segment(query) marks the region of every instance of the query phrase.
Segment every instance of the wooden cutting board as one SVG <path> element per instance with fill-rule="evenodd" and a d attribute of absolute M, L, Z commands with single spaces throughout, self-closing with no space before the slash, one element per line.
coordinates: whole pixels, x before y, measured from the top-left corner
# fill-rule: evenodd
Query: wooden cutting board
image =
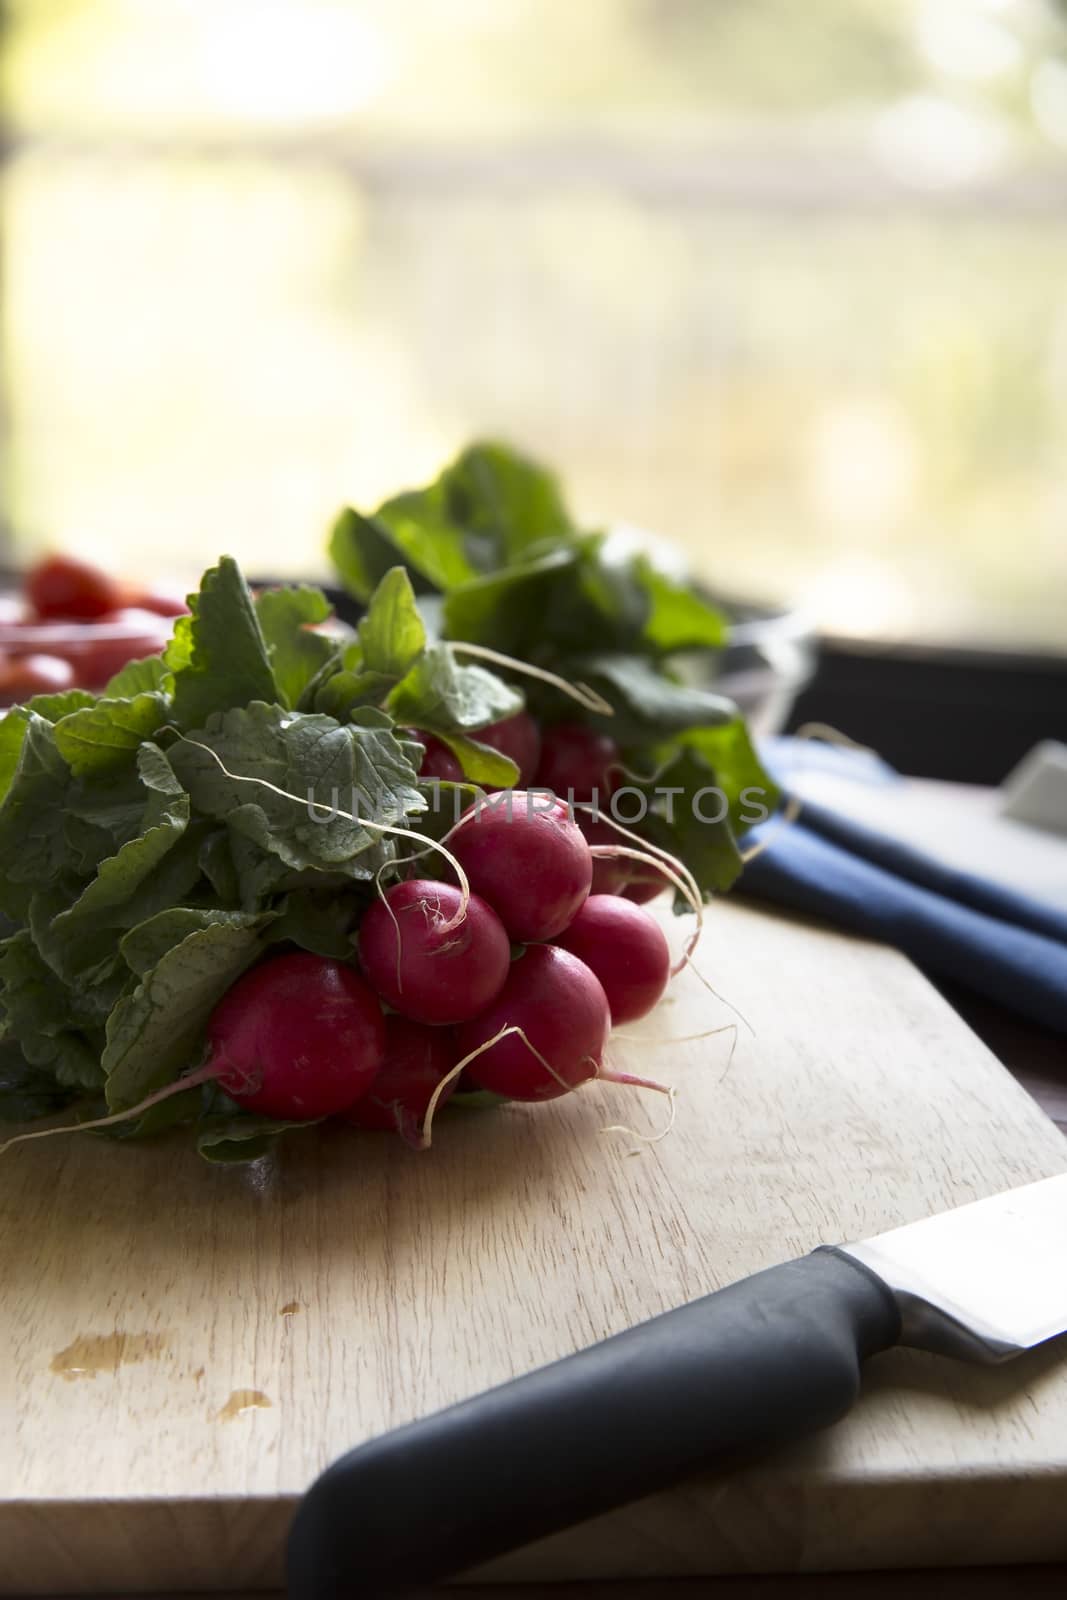
<path fill-rule="evenodd" d="M 858 1237 L 1067 1168 L 1067 1143 L 927 983 L 896 953 L 792 920 L 733 905 L 714 908 L 699 956 L 700 968 L 753 1023 L 730 1060 L 730 1035 L 684 1038 L 731 1022 L 731 1014 L 690 976 L 619 1052 L 621 1064 L 676 1084 L 678 1117 L 671 1136 L 648 1146 L 606 1124 L 655 1129 L 665 1111 L 662 1099 L 600 1084 L 549 1107 L 456 1113 L 442 1121 L 432 1153 L 416 1155 L 388 1138 L 328 1131 L 292 1140 L 272 1166 L 211 1170 L 180 1144 L 116 1147 L 84 1138 L 25 1145 L 0 1158 L 0 1589 L 9 1593 L 142 1592 L 278 1584 L 286 1529 L 297 1497 L 325 1464 L 357 1442 L 822 1242 Z M 1067 1559 L 1067 1352 L 1062 1341 L 1000 1371 L 978 1370 L 901 1352 L 873 1363 L 862 1404 L 845 1424 L 756 1468 L 708 1478 L 601 1519 L 494 1566 L 494 1578 L 572 1578 Z"/>

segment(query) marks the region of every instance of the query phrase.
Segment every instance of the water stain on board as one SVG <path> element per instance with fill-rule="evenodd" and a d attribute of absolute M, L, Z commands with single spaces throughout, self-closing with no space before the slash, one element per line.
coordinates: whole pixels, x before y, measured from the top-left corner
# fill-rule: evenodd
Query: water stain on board
<path fill-rule="evenodd" d="M 165 1336 L 154 1333 L 132 1333 L 116 1330 L 110 1334 L 80 1336 L 53 1357 L 50 1366 L 51 1371 L 69 1381 L 85 1378 L 95 1379 L 100 1374 L 115 1375 L 122 1366 L 141 1363 L 158 1357 L 167 1345 Z"/>
<path fill-rule="evenodd" d="M 233 1420 L 246 1411 L 267 1408 L 271 1408 L 273 1403 L 266 1394 L 258 1390 L 245 1388 L 234 1390 L 225 1404 L 217 1414 L 217 1420 L 228 1421 Z"/>
<path fill-rule="evenodd" d="M 302 1308 L 300 1302 L 296 1300 L 291 1300 L 281 1307 L 279 1311 L 279 1315 L 286 1318 L 291 1317 L 299 1312 Z"/>

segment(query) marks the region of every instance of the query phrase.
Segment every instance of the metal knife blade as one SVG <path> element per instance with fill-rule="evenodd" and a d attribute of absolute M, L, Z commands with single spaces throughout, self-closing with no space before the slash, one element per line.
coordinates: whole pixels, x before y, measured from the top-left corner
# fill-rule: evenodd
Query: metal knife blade
<path fill-rule="evenodd" d="M 1067 1178 L 1065 1174 L 941 1213 L 857 1244 L 841 1247 L 847 1255 L 869 1267 L 892 1290 L 902 1316 L 902 1343 L 960 1358 L 989 1362 L 1001 1362 L 1067 1331 Z"/>

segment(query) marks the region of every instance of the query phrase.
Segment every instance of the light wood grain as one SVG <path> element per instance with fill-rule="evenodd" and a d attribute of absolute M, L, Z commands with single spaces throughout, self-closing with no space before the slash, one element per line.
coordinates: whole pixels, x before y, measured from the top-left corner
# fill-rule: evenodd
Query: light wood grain
<path fill-rule="evenodd" d="M 651 1020 L 624 1031 L 660 1039 L 621 1046 L 619 1064 L 671 1080 L 680 1090 L 676 1129 L 654 1147 L 601 1131 L 607 1122 L 654 1126 L 663 1102 L 602 1084 L 548 1107 L 455 1115 L 442 1122 L 432 1153 L 416 1156 L 388 1139 L 329 1131 L 295 1139 L 265 1171 L 207 1169 L 182 1144 L 117 1148 L 85 1138 L 23 1146 L 0 1163 L 0 1590 L 42 1594 L 273 1586 L 292 1505 L 321 1467 L 358 1441 L 819 1243 L 860 1236 L 1067 1167 L 1063 1138 L 935 993 L 897 954 L 785 918 L 735 906 L 714 909 L 698 964 L 756 1026 L 728 1066 L 729 1036 L 677 1044 L 677 1037 L 730 1022 L 730 1014 L 689 977 Z M 984 1373 L 913 1355 L 881 1358 L 857 1412 L 838 1429 L 760 1466 L 654 1498 L 498 1564 L 493 1578 L 602 1578 L 1065 1558 L 1067 1554 L 1067 1364 L 1053 1346 L 1012 1369 Z"/>

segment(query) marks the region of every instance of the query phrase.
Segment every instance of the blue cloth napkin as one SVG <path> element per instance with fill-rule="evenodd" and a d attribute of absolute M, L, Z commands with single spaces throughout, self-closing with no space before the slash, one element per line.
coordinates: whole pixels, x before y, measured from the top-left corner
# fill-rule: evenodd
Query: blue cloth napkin
<path fill-rule="evenodd" d="M 805 801 L 799 820 L 788 827 L 773 819 L 750 832 L 752 842 L 767 830 L 767 848 L 746 866 L 737 890 L 744 895 L 805 911 L 896 946 L 932 975 L 951 979 L 1053 1030 L 1067 1034 L 1067 910 L 946 865 L 833 809 Z M 816 761 L 866 782 L 899 782 L 890 770 L 874 759 L 836 750 L 820 750 L 809 744 L 802 753 L 806 767 Z M 772 740 L 762 750 L 768 766 L 785 789 L 798 752 L 789 740 Z"/>

